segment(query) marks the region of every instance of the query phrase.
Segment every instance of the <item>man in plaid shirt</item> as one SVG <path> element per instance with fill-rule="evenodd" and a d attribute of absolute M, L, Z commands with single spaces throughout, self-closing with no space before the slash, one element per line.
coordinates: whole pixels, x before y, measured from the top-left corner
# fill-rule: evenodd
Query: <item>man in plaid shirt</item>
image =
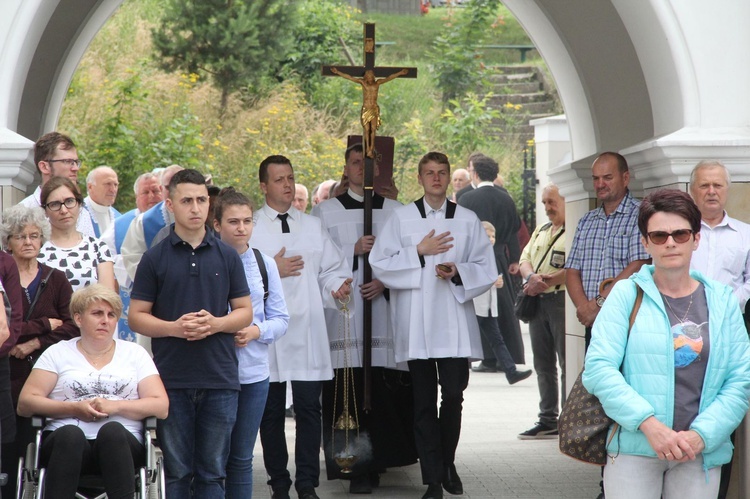
<path fill-rule="evenodd" d="M 566 262 L 566 288 L 576 308 L 576 314 L 580 323 L 586 326 L 585 343 L 587 349 L 591 335 L 591 327 L 611 287 L 599 295 L 599 285 L 603 279 L 612 278 L 618 280 L 625 279 L 639 270 L 641 266 L 650 260 L 641 243 L 637 222 L 639 203 L 628 191 L 629 173 L 627 162 L 621 154 L 606 151 L 597 157 L 592 166 L 592 176 L 597 198 L 601 205 L 583 216 L 578 224 L 569 256 Z"/>

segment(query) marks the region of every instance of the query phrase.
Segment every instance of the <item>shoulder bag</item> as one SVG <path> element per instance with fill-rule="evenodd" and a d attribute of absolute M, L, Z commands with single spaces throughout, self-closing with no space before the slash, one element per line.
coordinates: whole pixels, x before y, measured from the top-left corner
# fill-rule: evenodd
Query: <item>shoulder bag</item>
<path fill-rule="evenodd" d="M 524 293 L 523 288 L 521 288 L 517 294 L 514 306 L 514 312 L 517 318 L 525 323 L 529 323 L 537 314 L 539 306 L 540 299 L 538 295 L 531 296 Z M 536 274 L 557 240 L 564 232 L 566 228 L 562 227 L 559 233 L 554 238 L 540 260 L 534 271 Z M 538 237 L 538 232 L 537 234 L 534 240 Z M 530 244 L 533 244 L 533 240 Z"/>
<path fill-rule="evenodd" d="M 619 425 L 607 416 L 598 398 L 588 392 L 582 382 L 583 368 L 574 383 L 561 412 L 558 422 L 560 451 L 567 456 L 585 463 L 601 466 L 606 465 L 607 453 L 607 446 L 619 429 Z M 628 332 L 628 339 L 643 298 L 643 289 L 636 284 L 636 298 L 630 316 Z M 607 439 L 608 428 L 613 425 L 613 430 L 608 441 Z"/>

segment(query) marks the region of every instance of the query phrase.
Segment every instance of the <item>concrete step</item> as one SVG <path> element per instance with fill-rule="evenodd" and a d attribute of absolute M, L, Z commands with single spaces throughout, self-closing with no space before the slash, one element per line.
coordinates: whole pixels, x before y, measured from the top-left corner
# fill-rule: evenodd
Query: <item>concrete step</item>
<path fill-rule="evenodd" d="M 529 82 L 534 81 L 539 81 L 535 73 L 531 72 L 529 73 L 522 73 L 500 74 L 493 74 L 488 77 L 488 80 L 494 85 L 503 85 L 509 83 Z"/>
<path fill-rule="evenodd" d="M 497 106 L 503 114 L 517 114 L 521 115 L 542 114 L 553 114 L 555 110 L 556 104 L 551 100 L 546 100 L 546 101 L 523 103 L 513 103 L 521 106 L 520 109 L 513 109 Z"/>
<path fill-rule="evenodd" d="M 534 132 L 534 128 L 524 121 L 513 125 L 508 125 L 507 122 L 494 122 L 494 120 L 490 129 L 491 133 L 496 134 L 520 133 L 525 134 L 530 134 L 533 136 Z"/>
<path fill-rule="evenodd" d="M 519 94 L 536 93 L 542 90 L 542 84 L 538 81 L 532 81 L 528 82 L 524 82 L 500 84 L 494 86 L 493 92 L 499 94 L 503 94 L 507 93 L 512 94 Z"/>
<path fill-rule="evenodd" d="M 488 68 L 490 70 L 496 73 L 501 74 L 508 74 L 531 73 L 535 73 L 537 70 L 535 66 L 521 65 L 509 65 L 505 66 L 492 66 Z"/>
<path fill-rule="evenodd" d="M 549 100 L 549 95 L 544 92 L 534 92 L 536 93 L 514 94 L 506 93 L 498 94 L 494 94 L 489 100 L 490 103 L 495 106 L 502 106 L 508 103 L 517 104 L 525 104 L 535 102 L 543 102 Z"/>

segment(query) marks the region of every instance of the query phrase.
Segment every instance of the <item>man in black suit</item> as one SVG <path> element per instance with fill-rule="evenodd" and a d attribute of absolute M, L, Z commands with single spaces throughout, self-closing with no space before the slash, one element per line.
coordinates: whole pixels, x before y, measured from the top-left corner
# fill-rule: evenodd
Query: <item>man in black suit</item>
<path fill-rule="evenodd" d="M 469 170 L 474 188 L 465 188 L 457 194 L 458 204 L 474 211 L 480 220 L 492 223 L 496 230 L 496 240 L 494 249 L 498 271 L 505 276 L 506 285 L 498 290 L 498 324 L 506 344 L 516 364 L 525 364 L 524 350 L 519 323 L 514 313 L 515 290 L 511 283 L 510 274 L 517 272 L 520 250 L 517 234 L 520 227 L 520 221 L 514 202 L 505 189 L 498 188 L 493 183 L 498 174 L 498 163 L 485 155 L 473 155 L 470 159 Z"/>

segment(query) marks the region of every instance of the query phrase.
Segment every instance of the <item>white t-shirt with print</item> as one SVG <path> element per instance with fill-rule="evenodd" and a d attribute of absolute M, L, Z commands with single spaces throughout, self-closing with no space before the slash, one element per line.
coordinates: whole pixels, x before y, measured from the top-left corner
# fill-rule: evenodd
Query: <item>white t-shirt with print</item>
<path fill-rule="evenodd" d="M 78 337 L 66 341 L 62 341 L 51 346 L 41 355 L 34 367 L 57 374 L 58 378 L 55 386 L 48 397 L 53 400 L 64 401 L 80 401 L 99 397 L 111 400 L 133 400 L 139 398 L 138 383 L 147 377 L 158 373 L 156 366 L 144 348 L 135 343 L 116 339 L 115 351 L 111 362 L 98 370 L 91 365 L 77 347 Z M 86 422 L 73 417 L 61 418 L 48 418 L 45 431 L 51 431 L 66 425 L 75 425 L 80 427 L 88 439 L 95 439 L 101 426 L 110 421 L 118 421 L 142 443 L 142 422 L 118 416 L 113 416 L 102 421 Z"/>
<path fill-rule="evenodd" d="M 97 264 L 105 262 L 114 262 L 114 259 L 107 245 L 102 241 L 89 236 L 83 235 L 82 240 L 78 245 L 70 248 L 60 248 L 55 246 L 49 241 L 45 242 L 40 251 L 38 258 L 40 262 L 65 273 L 74 291 L 81 289 L 98 281 Z"/>

